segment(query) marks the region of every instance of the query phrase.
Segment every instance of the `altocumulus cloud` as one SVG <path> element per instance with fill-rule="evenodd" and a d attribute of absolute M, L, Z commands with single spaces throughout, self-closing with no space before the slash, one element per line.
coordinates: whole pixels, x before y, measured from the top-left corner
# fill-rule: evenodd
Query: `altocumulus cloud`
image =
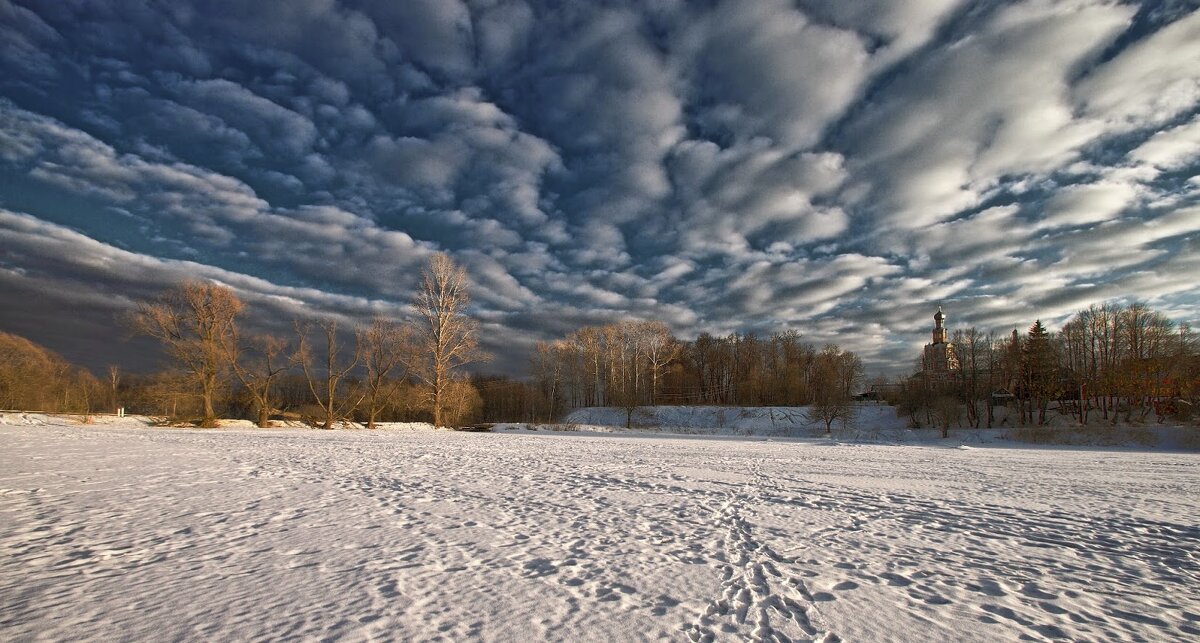
<path fill-rule="evenodd" d="M 496 370 L 521 373 L 527 347 L 579 325 L 627 317 L 663 319 L 680 335 L 796 328 L 814 343 L 837 342 L 887 372 L 907 369 L 934 305 L 948 306 L 956 323 L 1002 330 L 1040 318 L 1053 325 L 1091 301 L 1134 295 L 1194 324 L 1200 313 L 1200 10 L 1186 2 L 855 2 L 760 0 L 644 3 L 504 0 L 213 2 L 0 1 L 0 322 L 92 366 L 116 360 L 114 315 L 185 276 L 228 283 L 252 303 L 259 326 L 281 328 L 294 316 L 338 315 L 350 324 L 380 313 L 403 316 L 420 266 L 432 252 L 447 251 L 469 268 Z"/>

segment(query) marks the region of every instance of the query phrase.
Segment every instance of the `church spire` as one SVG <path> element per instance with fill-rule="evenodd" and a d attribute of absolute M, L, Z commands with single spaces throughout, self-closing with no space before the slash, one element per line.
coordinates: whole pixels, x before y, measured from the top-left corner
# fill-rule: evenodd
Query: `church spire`
<path fill-rule="evenodd" d="M 935 325 L 932 334 L 933 344 L 942 344 L 946 343 L 946 329 L 944 325 L 945 316 L 940 305 L 934 316 Z"/>

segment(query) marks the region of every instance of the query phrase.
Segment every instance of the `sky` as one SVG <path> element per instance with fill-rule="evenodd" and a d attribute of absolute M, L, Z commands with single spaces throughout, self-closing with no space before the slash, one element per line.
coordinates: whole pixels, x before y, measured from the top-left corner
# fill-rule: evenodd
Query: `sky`
<path fill-rule="evenodd" d="M 521 375 L 534 343 L 589 325 L 625 319 L 660 319 L 685 340 L 702 333 L 798 331 L 815 346 L 833 342 L 860 355 L 872 373 L 910 370 L 941 304 L 951 326 L 1007 332 L 1041 319 L 1053 328 L 1089 303 L 1134 296 L 1177 320 L 1200 324 L 1200 7 L 1197 2 L 1014 2 L 785 0 L 675 1 L 388 0 L 0 1 L 0 330 L 22 334 L 88 366 L 144 365 L 150 352 L 119 325 L 121 312 L 187 278 L 228 284 L 247 302 L 247 326 L 286 333 L 293 318 L 336 317 L 350 326 L 381 314 L 404 319 L 424 262 L 445 251 L 470 272 L 473 315 L 495 360 L 481 370 Z"/>

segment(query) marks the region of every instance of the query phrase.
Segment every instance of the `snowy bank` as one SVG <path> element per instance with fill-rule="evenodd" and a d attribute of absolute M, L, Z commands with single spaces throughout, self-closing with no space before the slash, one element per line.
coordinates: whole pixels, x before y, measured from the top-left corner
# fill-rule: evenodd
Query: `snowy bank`
<path fill-rule="evenodd" d="M 1174 450 L 1200 450 L 1200 427 L 1165 424 L 1114 424 L 1096 419 L 1088 427 L 1078 426 L 1071 418 L 1055 416 L 1053 425 L 1046 427 L 1015 427 L 1010 420 L 997 428 L 952 427 L 944 440 L 939 429 L 908 429 L 905 418 L 897 416 L 895 408 L 883 404 L 868 403 L 856 405 L 854 418 L 846 424 L 835 423 L 828 435 L 823 422 L 808 422 L 807 407 L 650 406 L 637 408 L 627 429 L 627 409 L 611 407 L 586 407 L 571 412 L 561 424 L 500 424 L 497 431 L 557 431 L 589 433 L 648 434 L 757 437 L 777 439 L 792 438 L 813 438 L 856 443 L 966 445 L 974 444 L 1103 447 Z M 997 420 L 1003 420 L 1005 409 L 1000 408 Z"/>
<path fill-rule="evenodd" d="M 0 425 L 34 426 L 47 424 L 68 426 L 73 425 L 136 428 L 191 429 L 207 431 L 253 430 L 263 431 L 312 429 L 311 425 L 296 421 L 273 421 L 271 427 L 259 427 L 254 421 L 239 419 L 220 419 L 216 428 L 199 429 L 191 424 L 171 423 L 163 418 L 135 415 L 118 416 L 113 414 L 51 414 L 36 412 L 0 411 Z M 378 422 L 375 430 L 390 431 L 437 431 L 432 424 L 424 422 Z M 336 430 L 365 430 L 365 425 L 353 423 L 343 423 L 336 426 Z"/>
<path fill-rule="evenodd" d="M 673 433 L 783 437 L 805 437 L 825 432 L 824 423 L 807 421 L 808 407 L 738 407 L 716 406 L 646 406 L 635 409 L 631 416 L 630 429 L 650 429 Z M 624 428 L 629 417 L 626 409 L 611 407 L 588 407 L 572 411 L 564 420 L 565 424 Z M 897 417 L 893 408 L 883 405 L 870 404 L 857 406 L 853 426 L 868 426 L 878 430 L 895 430 L 904 428 L 904 421 Z"/>

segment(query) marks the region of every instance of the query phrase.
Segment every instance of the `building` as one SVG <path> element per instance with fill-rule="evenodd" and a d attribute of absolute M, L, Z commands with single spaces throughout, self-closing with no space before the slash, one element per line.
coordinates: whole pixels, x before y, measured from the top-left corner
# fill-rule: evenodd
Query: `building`
<path fill-rule="evenodd" d="M 945 324 L 946 317 L 940 306 L 934 316 L 934 327 L 932 331 L 932 343 L 925 345 L 922 360 L 922 377 L 926 386 L 935 386 L 952 383 L 957 376 L 960 366 L 959 360 L 956 354 L 954 344 L 947 340 L 947 330 Z"/>

